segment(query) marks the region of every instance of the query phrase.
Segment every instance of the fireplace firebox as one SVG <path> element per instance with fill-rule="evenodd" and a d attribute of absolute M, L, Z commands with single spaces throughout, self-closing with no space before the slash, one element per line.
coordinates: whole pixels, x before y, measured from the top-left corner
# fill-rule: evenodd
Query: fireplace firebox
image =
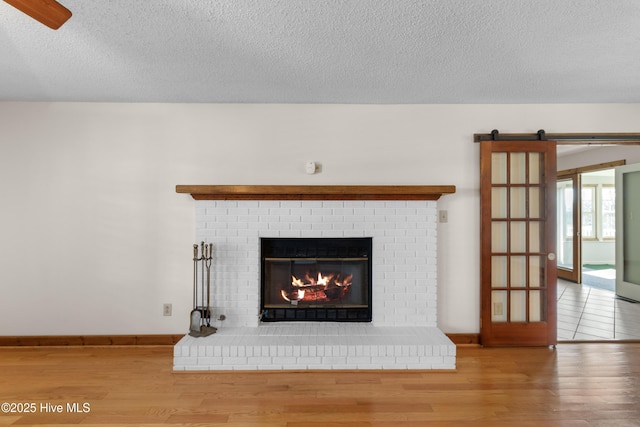
<path fill-rule="evenodd" d="M 372 286 L 371 259 L 372 238 L 261 238 L 261 320 L 267 322 L 284 321 L 372 322 L 371 291 Z"/>

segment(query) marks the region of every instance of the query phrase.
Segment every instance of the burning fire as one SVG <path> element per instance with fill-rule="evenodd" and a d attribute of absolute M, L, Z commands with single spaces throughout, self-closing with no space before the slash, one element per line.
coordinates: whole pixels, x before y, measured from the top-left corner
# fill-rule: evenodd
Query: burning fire
<path fill-rule="evenodd" d="M 339 274 L 333 273 L 325 275 L 318 271 L 317 278 L 310 276 L 308 272 L 302 280 L 292 275 L 292 285 L 289 291 L 282 289 L 281 292 L 283 299 L 289 302 L 293 301 L 312 302 L 332 302 L 341 299 L 348 291 L 353 275 L 351 274 L 343 277 Z"/>

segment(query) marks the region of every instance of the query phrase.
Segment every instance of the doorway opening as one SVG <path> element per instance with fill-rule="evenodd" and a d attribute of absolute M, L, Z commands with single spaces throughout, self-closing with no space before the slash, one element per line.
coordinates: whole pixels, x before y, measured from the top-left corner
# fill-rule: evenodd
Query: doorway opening
<path fill-rule="evenodd" d="M 571 170 L 558 171 L 557 188 L 558 299 L 557 303 L 558 319 L 558 340 L 566 341 L 640 340 L 640 304 L 616 296 L 616 267 L 619 262 L 616 258 L 616 211 L 620 209 L 616 198 L 615 175 L 615 168 L 624 165 L 625 160 L 605 164 L 589 166 Z"/>
<path fill-rule="evenodd" d="M 557 232 L 558 274 L 559 278 L 610 291 L 615 291 L 615 238 L 616 234 L 615 225 L 616 206 L 615 193 L 615 164 L 589 166 L 580 170 L 559 171 L 557 182 L 557 215 L 558 219 Z"/>

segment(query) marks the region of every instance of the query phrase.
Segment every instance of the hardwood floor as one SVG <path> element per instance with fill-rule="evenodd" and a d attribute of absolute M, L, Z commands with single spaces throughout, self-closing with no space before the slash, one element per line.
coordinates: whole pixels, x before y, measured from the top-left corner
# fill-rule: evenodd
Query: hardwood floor
<path fill-rule="evenodd" d="M 7 402 L 16 409 L 35 409 L 35 413 L 0 413 L 0 425 L 160 425 L 281 426 L 293 427 L 314 426 L 533 426 L 640 426 L 640 344 L 634 343 L 560 344 L 556 350 L 544 348 L 500 348 L 458 347 L 457 372 L 374 371 L 370 372 L 302 372 L 178 373 L 172 371 L 172 347 L 0 347 L 0 403 Z M 61 404 L 62 413 L 50 412 Z M 68 409 L 90 410 L 81 414 Z"/>

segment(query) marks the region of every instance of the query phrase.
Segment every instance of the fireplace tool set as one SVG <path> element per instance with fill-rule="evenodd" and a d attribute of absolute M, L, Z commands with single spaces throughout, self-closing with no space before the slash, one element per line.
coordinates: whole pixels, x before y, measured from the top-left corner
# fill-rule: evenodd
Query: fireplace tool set
<path fill-rule="evenodd" d="M 197 243 L 193 245 L 193 259 L 194 263 L 193 270 L 193 308 L 190 314 L 190 328 L 189 335 L 195 337 L 206 337 L 216 332 L 217 328 L 211 326 L 210 281 L 210 272 L 212 260 L 213 246 L 212 242 L 207 244 L 203 241 L 198 247 Z M 200 278 L 198 273 L 200 269 Z M 200 296 L 200 301 L 197 297 Z"/>

